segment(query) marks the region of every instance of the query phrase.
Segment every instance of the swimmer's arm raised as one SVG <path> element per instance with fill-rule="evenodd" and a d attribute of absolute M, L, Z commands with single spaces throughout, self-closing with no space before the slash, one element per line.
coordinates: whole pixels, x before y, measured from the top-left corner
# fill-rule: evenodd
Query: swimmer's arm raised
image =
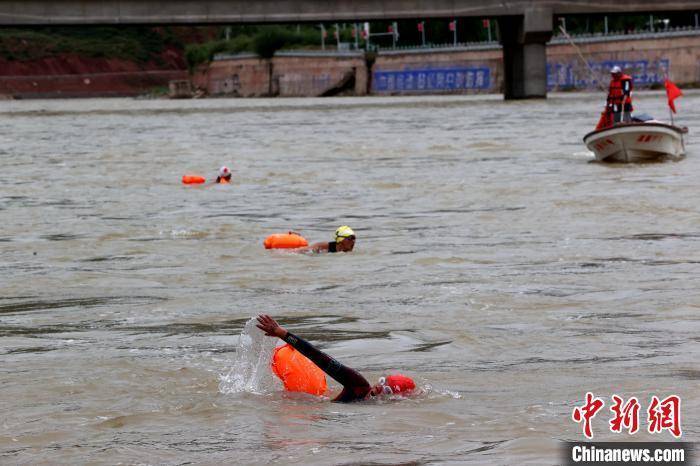
<path fill-rule="evenodd" d="M 282 327 L 271 317 L 263 314 L 257 317 L 258 322 L 257 326 L 269 336 L 275 336 L 287 342 L 298 351 L 308 358 L 322 370 L 335 380 L 345 387 L 369 387 L 369 384 L 364 377 L 354 370 L 345 366 L 333 358 L 324 353 L 302 338 L 292 334 Z"/>
<path fill-rule="evenodd" d="M 282 327 L 271 317 L 265 314 L 262 314 L 257 317 L 258 324 L 255 325 L 266 334 L 264 335 L 270 336 L 277 337 L 284 340 L 288 332 Z"/>

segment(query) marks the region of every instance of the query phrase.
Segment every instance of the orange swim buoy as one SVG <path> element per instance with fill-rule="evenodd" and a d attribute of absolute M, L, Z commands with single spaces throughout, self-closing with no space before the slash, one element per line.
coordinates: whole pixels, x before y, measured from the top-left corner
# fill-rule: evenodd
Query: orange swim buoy
<path fill-rule="evenodd" d="M 266 249 L 281 249 L 296 248 L 308 246 L 307 240 L 299 234 L 292 232 L 281 234 L 273 234 L 267 237 L 264 241 L 264 245 Z"/>
<path fill-rule="evenodd" d="M 307 358 L 288 344 L 276 348 L 273 354 L 271 365 L 272 370 L 284 384 L 285 390 L 297 392 L 303 392 L 315 395 L 321 395 L 325 393 L 327 389 L 327 384 L 324 372 Z"/>
<path fill-rule="evenodd" d="M 205 183 L 206 179 L 204 177 L 197 175 L 189 175 L 187 174 L 182 176 L 182 183 L 187 184 L 198 184 Z"/>

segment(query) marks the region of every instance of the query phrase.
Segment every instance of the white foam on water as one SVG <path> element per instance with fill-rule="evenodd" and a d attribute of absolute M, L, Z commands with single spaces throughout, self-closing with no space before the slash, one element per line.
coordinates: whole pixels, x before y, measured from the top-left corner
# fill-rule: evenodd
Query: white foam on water
<path fill-rule="evenodd" d="M 274 389 L 274 381 L 270 365 L 272 355 L 278 339 L 265 336 L 256 326 L 256 318 L 251 318 L 246 324 L 240 336 L 239 343 L 233 364 L 228 373 L 220 375 L 219 391 L 224 394 L 246 392 L 258 394 L 267 393 Z"/>

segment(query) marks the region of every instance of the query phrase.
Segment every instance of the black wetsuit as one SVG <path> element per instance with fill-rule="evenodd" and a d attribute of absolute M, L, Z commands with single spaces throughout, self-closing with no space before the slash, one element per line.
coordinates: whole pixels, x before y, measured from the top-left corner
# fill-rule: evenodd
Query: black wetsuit
<path fill-rule="evenodd" d="M 322 370 L 331 377 L 343 386 L 342 392 L 332 401 L 337 402 L 350 402 L 362 400 L 369 394 L 371 387 L 367 380 L 355 370 L 344 365 L 321 351 L 303 339 L 288 332 L 284 339 L 288 343 L 298 351 L 308 358 Z"/>
<path fill-rule="evenodd" d="M 331 253 L 336 253 L 337 251 L 337 243 L 335 242 L 329 242 L 328 245 L 328 252 Z"/>

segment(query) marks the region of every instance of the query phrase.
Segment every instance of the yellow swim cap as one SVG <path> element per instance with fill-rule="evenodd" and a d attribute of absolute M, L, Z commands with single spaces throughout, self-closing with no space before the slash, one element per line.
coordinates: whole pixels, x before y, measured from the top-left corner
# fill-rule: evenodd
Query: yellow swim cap
<path fill-rule="evenodd" d="M 355 235 L 354 231 L 348 226 L 341 226 L 336 230 L 335 234 L 336 242 L 338 243 L 342 241 L 344 239 Z"/>

